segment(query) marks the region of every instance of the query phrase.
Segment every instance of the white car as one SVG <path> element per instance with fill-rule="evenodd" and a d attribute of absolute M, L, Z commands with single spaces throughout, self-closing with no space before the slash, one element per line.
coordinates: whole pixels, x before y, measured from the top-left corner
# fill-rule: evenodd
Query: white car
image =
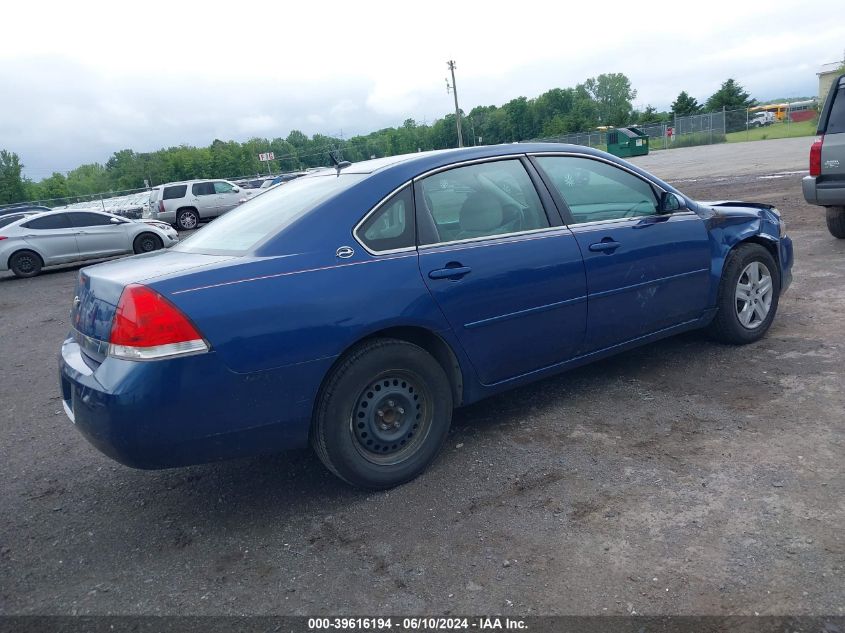
<path fill-rule="evenodd" d="M 135 253 L 145 253 L 172 246 L 180 240 L 176 232 L 170 225 L 156 221 L 131 220 L 107 213 L 83 210 L 61 210 L 24 216 L 0 228 L 0 271 L 11 270 L 17 277 L 32 277 L 39 274 L 43 267 L 54 265 Z"/>
<path fill-rule="evenodd" d="M 251 192 L 225 180 L 192 180 L 159 185 L 151 190 L 149 202 L 149 218 L 169 223 L 182 230 L 196 229 L 200 221 L 215 218 L 238 206 L 244 198 L 251 197 Z"/>
<path fill-rule="evenodd" d="M 756 113 L 749 121 L 749 126 L 753 128 L 754 127 L 758 127 L 771 125 L 776 121 L 775 116 L 772 112 L 762 111 Z"/>

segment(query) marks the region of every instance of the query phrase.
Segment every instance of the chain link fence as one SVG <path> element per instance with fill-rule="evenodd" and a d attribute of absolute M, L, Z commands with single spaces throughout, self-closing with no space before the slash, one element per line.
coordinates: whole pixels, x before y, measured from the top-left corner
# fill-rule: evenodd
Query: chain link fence
<path fill-rule="evenodd" d="M 748 109 L 725 110 L 686 116 L 676 116 L 666 122 L 633 124 L 619 127 L 635 127 L 649 137 L 649 150 L 658 150 L 709 144 L 814 135 L 818 116 L 817 103 L 813 100 L 788 104 Z M 555 142 L 588 146 L 606 150 L 606 131 L 598 129 L 593 131 L 566 134 L 536 139 L 541 142 Z"/>

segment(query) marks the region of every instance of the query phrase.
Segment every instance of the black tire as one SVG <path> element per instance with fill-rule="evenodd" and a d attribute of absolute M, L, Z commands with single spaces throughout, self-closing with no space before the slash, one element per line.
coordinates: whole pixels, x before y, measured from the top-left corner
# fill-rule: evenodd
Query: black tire
<path fill-rule="evenodd" d="M 386 489 L 409 481 L 424 471 L 437 455 L 446 439 L 451 421 L 453 406 L 451 385 L 441 365 L 423 349 L 411 343 L 394 339 L 375 339 L 361 345 L 345 356 L 327 379 L 318 397 L 311 433 L 311 442 L 319 458 L 330 471 L 352 485 L 370 489 Z"/>
<path fill-rule="evenodd" d="M 16 277 L 23 278 L 28 278 L 36 276 L 41 272 L 43 266 L 43 262 L 41 258 L 37 253 L 27 250 L 23 250 L 15 253 L 11 256 L 8 263 L 10 269 Z"/>
<path fill-rule="evenodd" d="M 177 228 L 181 230 L 188 230 L 197 229 L 199 222 L 199 215 L 195 209 L 191 208 L 178 210 L 176 221 Z"/>
<path fill-rule="evenodd" d="M 826 207 L 826 221 L 829 232 L 835 237 L 839 239 L 845 239 L 845 206 Z"/>
<path fill-rule="evenodd" d="M 133 247 L 134 253 L 138 254 L 156 251 L 163 248 L 163 243 L 160 237 L 152 233 L 142 233 L 136 237 L 133 243 Z"/>
<path fill-rule="evenodd" d="M 766 334 L 777 312 L 780 290 L 780 277 L 777 263 L 769 251 L 758 243 L 743 243 L 734 248 L 728 255 L 724 266 L 717 299 L 717 313 L 709 327 L 709 334 L 717 340 L 725 343 L 739 345 L 751 343 L 760 339 Z M 748 326 L 741 322 L 739 312 L 739 303 L 744 305 L 749 302 L 737 299 L 738 285 L 747 268 L 755 262 L 766 267 L 771 279 L 771 297 L 769 307 L 765 317 Z"/>

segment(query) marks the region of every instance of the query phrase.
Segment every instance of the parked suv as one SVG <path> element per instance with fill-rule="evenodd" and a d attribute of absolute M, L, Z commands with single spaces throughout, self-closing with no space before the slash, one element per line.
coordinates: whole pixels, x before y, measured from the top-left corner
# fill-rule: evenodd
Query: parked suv
<path fill-rule="evenodd" d="M 845 75 L 841 75 L 833 84 L 820 116 L 817 133 L 819 135 L 810 148 L 809 175 L 803 178 L 802 187 L 805 200 L 809 203 L 827 207 L 827 225 L 831 234 L 840 239 L 845 239 Z"/>
<path fill-rule="evenodd" d="M 182 230 L 196 229 L 200 221 L 217 217 L 238 206 L 244 196 L 237 185 L 225 180 L 191 180 L 182 182 L 170 183 L 153 188 L 150 194 L 150 205 L 149 217 L 172 224 Z"/>

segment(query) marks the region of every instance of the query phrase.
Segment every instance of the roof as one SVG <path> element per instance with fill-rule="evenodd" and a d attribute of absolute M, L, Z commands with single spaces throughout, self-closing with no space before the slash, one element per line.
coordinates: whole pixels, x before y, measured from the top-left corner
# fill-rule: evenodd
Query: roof
<path fill-rule="evenodd" d="M 836 62 L 833 62 L 821 65 L 820 70 L 815 74 L 821 75 L 838 72 L 840 68 L 842 68 L 845 61 L 840 61 Z"/>
<path fill-rule="evenodd" d="M 430 151 L 398 155 L 354 163 L 343 169 L 343 174 L 372 174 L 397 168 L 407 168 L 420 172 L 457 162 L 506 155 L 545 152 L 575 152 L 585 154 L 604 154 L 586 146 L 556 143 L 542 143 L 530 142 L 468 147 Z M 322 174 L 334 173 L 333 168 L 327 168 Z"/>

